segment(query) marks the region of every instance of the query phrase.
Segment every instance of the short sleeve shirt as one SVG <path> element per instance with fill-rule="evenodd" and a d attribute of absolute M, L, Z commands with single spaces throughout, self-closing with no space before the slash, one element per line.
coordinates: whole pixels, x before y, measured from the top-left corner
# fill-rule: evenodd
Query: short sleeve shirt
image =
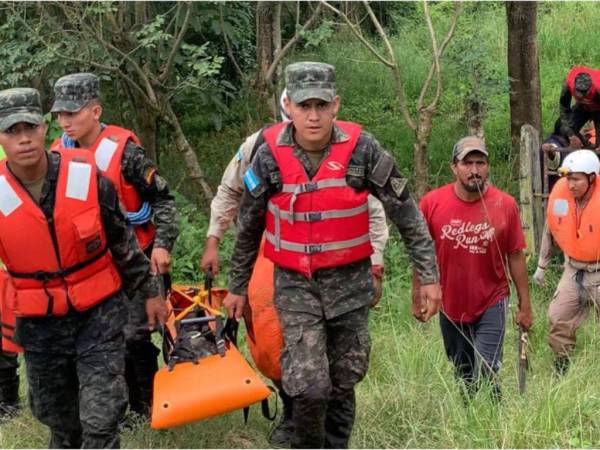
<path fill-rule="evenodd" d="M 471 323 L 477 321 L 486 310 L 509 294 L 507 255 L 525 249 L 525 240 L 521 225 L 517 203 L 513 197 L 492 186 L 488 186 L 483 198 L 472 202 L 463 201 L 454 193 L 454 184 L 449 184 L 428 193 L 421 199 L 420 207 L 435 243 L 442 285 L 444 311 L 454 322 Z"/>

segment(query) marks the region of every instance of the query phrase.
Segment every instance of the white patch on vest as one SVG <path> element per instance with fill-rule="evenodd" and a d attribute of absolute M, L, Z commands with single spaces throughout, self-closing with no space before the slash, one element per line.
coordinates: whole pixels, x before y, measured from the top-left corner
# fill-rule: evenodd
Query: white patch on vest
<path fill-rule="evenodd" d="M 67 179 L 67 184 L 65 196 L 68 198 L 85 201 L 88 197 L 90 182 L 92 168 L 90 164 L 71 161 L 69 163 Z"/>
<path fill-rule="evenodd" d="M 341 170 L 345 167 L 342 164 L 336 161 L 329 161 L 328 163 L 327 161 L 327 166 L 330 170 L 337 171 Z"/>
<path fill-rule="evenodd" d="M 102 171 L 106 171 L 109 166 L 113 156 L 118 146 L 119 143 L 107 138 L 103 138 L 97 148 L 95 152 L 95 159 L 97 167 Z"/>
<path fill-rule="evenodd" d="M 568 200 L 564 199 L 556 199 L 553 204 L 552 213 L 556 216 L 563 217 L 567 215 L 569 209 Z"/>
<path fill-rule="evenodd" d="M 14 211 L 22 204 L 22 201 L 9 183 L 3 174 L 0 178 L 0 211 L 5 217 L 10 215 Z"/>

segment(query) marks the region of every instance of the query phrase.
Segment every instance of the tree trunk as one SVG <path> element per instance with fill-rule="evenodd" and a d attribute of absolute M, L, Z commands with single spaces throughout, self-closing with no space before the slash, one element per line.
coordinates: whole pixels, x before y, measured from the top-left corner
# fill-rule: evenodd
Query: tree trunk
<path fill-rule="evenodd" d="M 537 33 L 536 28 L 537 2 L 530 2 L 508 1 L 506 5 L 508 34 L 507 58 L 510 87 L 511 139 L 513 151 L 519 155 L 520 137 L 520 131 L 523 124 L 530 124 L 541 134 L 541 96 L 538 53 L 536 37 Z"/>
<path fill-rule="evenodd" d="M 273 41 L 273 57 L 279 53 L 282 49 L 281 23 L 282 3 L 277 1 L 274 11 L 274 16 L 272 33 Z M 279 96 L 280 92 L 275 88 L 279 85 L 279 80 L 281 79 L 282 69 L 281 63 L 279 64 L 271 82 L 272 90 L 272 98 L 268 105 L 271 106 L 271 116 L 275 122 L 279 121 Z"/>
<path fill-rule="evenodd" d="M 415 178 L 415 197 L 419 200 L 428 190 L 429 165 L 427 155 L 427 147 L 432 128 L 432 121 L 433 113 L 428 110 L 422 110 L 419 115 L 417 128 L 415 131 L 414 156 Z"/>
<path fill-rule="evenodd" d="M 465 102 L 465 117 L 469 136 L 470 135 L 476 136 L 485 140 L 483 124 L 484 113 L 484 107 L 480 101 L 476 99 L 470 98 L 472 99 L 467 98 Z"/>
<path fill-rule="evenodd" d="M 135 108 L 135 116 L 136 132 L 141 141 L 143 147 L 147 155 L 158 165 L 159 163 L 159 158 L 157 146 L 157 129 L 158 131 L 157 115 L 148 109 L 140 108 Z"/>
<path fill-rule="evenodd" d="M 200 166 L 196 153 L 187 139 L 182 129 L 178 118 L 173 110 L 169 101 L 160 96 L 159 99 L 164 106 L 163 110 L 164 114 L 162 118 L 168 123 L 172 130 L 172 135 L 174 139 L 177 150 L 182 154 L 185 164 L 187 177 L 197 186 L 205 199 L 208 205 L 213 197 L 213 193 L 211 188 L 203 171 Z"/>
<path fill-rule="evenodd" d="M 255 82 L 255 88 L 258 95 L 258 111 L 261 117 L 268 115 L 273 108 L 269 106 L 271 86 L 266 77 L 268 71 L 273 61 L 274 51 L 274 41 L 273 37 L 275 4 L 273 2 L 259 1 L 256 7 L 256 31 L 257 41 L 256 45 L 257 53 L 257 72 Z"/>
<path fill-rule="evenodd" d="M 159 157 L 157 147 L 158 114 L 154 110 L 149 107 L 147 103 L 134 94 L 125 82 L 121 82 L 122 89 L 126 92 L 131 106 L 131 111 L 133 115 L 133 119 L 135 123 L 134 130 L 140 139 L 147 156 L 149 156 L 158 166 L 159 162 Z"/>

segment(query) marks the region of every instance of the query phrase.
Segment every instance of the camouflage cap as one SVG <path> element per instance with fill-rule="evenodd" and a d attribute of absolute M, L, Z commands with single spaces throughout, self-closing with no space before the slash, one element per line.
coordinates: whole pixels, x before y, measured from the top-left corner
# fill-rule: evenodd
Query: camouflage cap
<path fill-rule="evenodd" d="M 330 103 L 335 97 L 335 70 L 334 66 L 328 64 L 316 62 L 297 62 L 287 66 L 285 71 L 286 75 L 286 87 L 289 99 L 295 103 L 300 103 L 309 99 L 320 99 Z"/>
<path fill-rule="evenodd" d="M 43 122 L 42 110 L 40 96 L 39 92 L 35 89 L 31 88 L 14 88 L 0 91 L 0 131 L 5 131 L 17 123 L 24 122 L 37 125 Z"/>
<path fill-rule="evenodd" d="M 487 157 L 489 157 L 488 151 L 484 141 L 476 136 L 468 136 L 459 140 L 455 145 L 453 149 L 453 161 L 462 161 L 470 152 L 477 151 L 483 154 Z"/>
<path fill-rule="evenodd" d="M 82 108 L 90 101 L 99 98 L 99 80 L 97 76 L 91 73 L 78 73 L 63 76 L 55 83 L 54 88 L 55 100 L 50 112 L 77 112 Z"/>

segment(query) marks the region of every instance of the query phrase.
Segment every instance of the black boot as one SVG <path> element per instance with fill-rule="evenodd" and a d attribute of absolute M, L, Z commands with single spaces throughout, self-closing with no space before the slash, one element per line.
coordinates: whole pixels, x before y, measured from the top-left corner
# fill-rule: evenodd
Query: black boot
<path fill-rule="evenodd" d="M 19 392 L 19 378 L 16 367 L 10 368 L 0 369 L 0 421 L 12 418 L 17 413 L 19 405 L 18 390 Z"/>
<path fill-rule="evenodd" d="M 293 398 L 289 397 L 281 388 L 279 391 L 279 395 L 282 401 L 283 407 L 283 412 L 281 421 L 274 429 L 270 435 L 268 440 L 271 445 L 275 447 L 289 447 L 294 433 L 293 410 Z"/>

